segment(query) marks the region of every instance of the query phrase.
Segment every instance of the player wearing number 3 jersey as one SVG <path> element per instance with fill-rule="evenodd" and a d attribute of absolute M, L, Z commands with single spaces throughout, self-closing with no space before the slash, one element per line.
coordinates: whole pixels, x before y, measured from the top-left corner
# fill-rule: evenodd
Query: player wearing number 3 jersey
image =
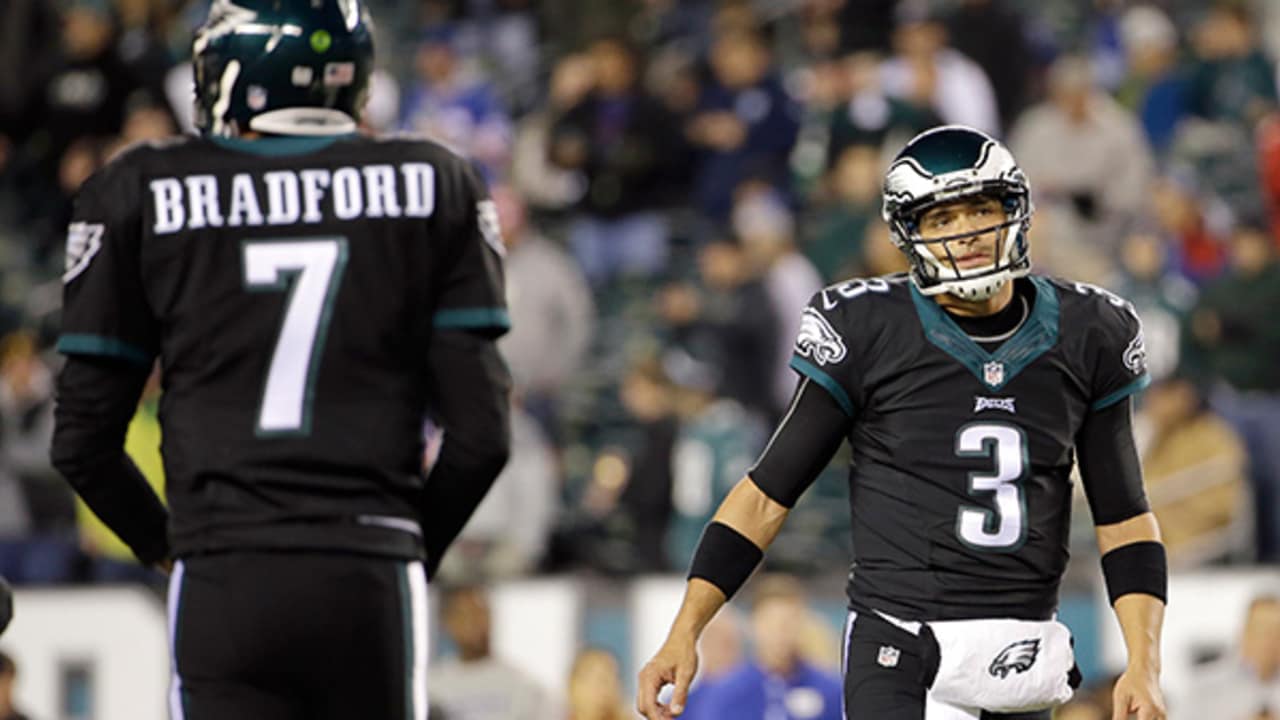
<path fill-rule="evenodd" d="M 507 460 L 508 377 L 493 342 L 507 327 L 497 215 L 480 178 L 468 163 L 435 143 L 405 139 L 377 141 L 355 133 L 372 66 L 371 28 L 361 0 L 216 0 L 193 45 L 201 136 L 131 149 L 80 188 L 69 234 L 60 350 L 68 357 L 60 379 L 53 461 L 90 506 L 146 563 L 173 564 L 169 606 L 174 658 L 171 715 L 177 719 L 422 718 L 426 715 L 426 579 Z M 162 371 L 161 419 L 168 511 L 122 452 L 125 429 L 154 362 Z M 429 477 L 423 477 L 423 427 L 429 415 L 445 430 L 445 441 Z"/>
<path fill-rule="evenodd" d="M 640 675 L 638 708 L 649 719 L 677 716 L 696 666 L 693 642 L 707 620 L 750 574 L 793 505 L 844 440 L 851 444 L 850 493 L 854 557 L 848 587 L 850 613 L 844 636 L 845 716 L 859 720 L 1046 719 L 1078 683 L 1069 631 L 1055 619 L 1059 584 L 1066 566 L 1073 465 L 1077 462 L 1097 529 L 1108 589 L 1131 656 L 1116 689 L 1117 717 L 1164 718 L 1158 682 L 1160 629 L 1166 592 L 1165 560 L 1157 526 L 1146 502 L 1130 424 L 1132 395 L 1147 384 L 1141 325 L 1128 302 L 1098 287 L 1031 274 L 1026 235 L 1032 212 L 1029 183 L 1001 143 L 968 127 L 946 126 L 913 138 L 891 165 L 885 183 L 885 219 L 912 268 L 908 274 L 851 281 L 823 289 L 805 307 L 791 365 L 800 376 L 792 405 L 757 463 L 723 502 L 694 555 L 687 594 L 667 641 Z M 677 685 L 671 703 L 658 703 L 655 691 L 667 682 Z"/>

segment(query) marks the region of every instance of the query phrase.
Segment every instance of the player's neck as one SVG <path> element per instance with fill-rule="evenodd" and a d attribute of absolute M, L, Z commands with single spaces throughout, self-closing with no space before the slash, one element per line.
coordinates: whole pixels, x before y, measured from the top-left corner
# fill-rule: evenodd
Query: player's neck
<path fill-rule="evenodd" d="M 989 298 L 982 300 L 968 300 L 962 299 L 950 293 L 945 293 L 934 296 L 936 302 L 945 310 L 955 315 L 966 317 L 979 317 L 993 315 L 1006 308 L 1014 298 L 1014 281 L 1008 281 L 1003 284 L 998 292 Z"/>

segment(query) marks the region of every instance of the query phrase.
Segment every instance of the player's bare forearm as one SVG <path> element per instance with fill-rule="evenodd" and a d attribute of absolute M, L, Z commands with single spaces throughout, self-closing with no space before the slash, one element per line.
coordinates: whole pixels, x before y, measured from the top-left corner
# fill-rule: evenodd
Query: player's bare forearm
<path fill-rule="evenodd" d="M 711 582 L 698 577 L 691 577 L 679 610 L 663 645 L 639 674 L 637 709 L 646 720 L 665 720 L 679 716 L 683 711 L 689 688 L 699 665 L 695 646 L 703 630 L 727 600 L 725 592 Z M 763 552 L 775 538 L 789 510 L 766 496 L 750 478 L 744 478 L 730 491 L 711 520 L 729 527 Z M 670 704 L 658 702 L 658 693 L 665 684 L 674 684 Z"/>
<path fill-rule="evenodd" d="M 1135 715 L 1140 720 L 1166 720 L 1167 712 L 1160 684 L 1160 638 L 1165 606 L 1163 600 L 1147 594 L 1131 593 L 1118 598 L 1113 606 L 1123 633 L 1128 653 L 1128 665 L 1114 686 L 1112 720 L 1124 720 Z"/>
<path fill-rule="evenodd" d="M 1141 720 L 1165 720 L 1166 711 L 1159 680 L 1161 665 L 1160 644 L 1165 604 L 1164 599 L 1148 592 L 1132 591 L 1116 596 L 1113 589 L 1113 608 L 1122 631 L 1128 654 L 1128 665 L 1114 687 L 1112 720 L 1124 720 L 1134 714 Z M 1099 547 L 1103 556 L 1136 543 L 1161 543 L 1159 527 L 1153 514 L 1146 512 L 1121 522 L 1098 526 L 1096 530 Z M 1141 548 L 1130 548 L 1137 550 L 1149 550 L 1151 545 Z M 1163 553 L 1157 555 L 1163 568 Z"/>
<path fill-rule="evenodd" d="M 730 492 L 718 508 L 713 520 L 727 525 L 740 533 L 762 550 L 766 550 L 775 538 L 787 516 L 789 509 L 765 495 L 749 477 L 744 477 Z"/>
<path fill-rule="evenodd" d="M 1130 668 L 1138 667 L 1158 675 L 1160 670 L 1160 641 L 1165 605 L 1160 599 L 1147 594 L 1133 593 L 1118 598 L 1115 603 L 1114 610 L 1127 647 Z"/>
<path fill-rule="evenodd" d="M 711 521 L 726 525 L 741 534 L 763 551 L 767 549 L 781 528 L 789 510 L 768 497 L 748 478 L 743 478 L 730 492 L 722 502 Z M 689 635 L 695 642 L 705 627 L 727 600 L 725 594 L 713 584 L 694 577 L 689 581 L 683 602 L 672 625 L 670 636 Z"/>
<path fill-rule="evenodd" d="M 696 642 L 707 625 L 728 599 L 721 590 L 711 583 L 699 578 L 692 578 L 688 581 L 682 602 L 668 634 L 668 638 L 689 638 Z"/>
<path fill-rule="evenodd" d="M 1154 514 L 1150 512 L 1145 512 L 1121 522 L 1097 526 L 1095 530 L 1100 553 L 1104 555 L 1123 546 L 1144 541 L 1161 542 L 1161 536 L 1159 527 Z"/>
<path fill-rule="evenodd" d="M 697 642 L 703 630 L 727 600 L 725 593 L 711 583 L 700 578 L 690 578 L 680 608 L 663 645 L 639 673 L 636 706 L 638 712 L 647 720 L 670 720 L 683 712 L 689 688 L 698 669 Z M 667 683 L 675 686 L 669 703 L 661 703 L 658 698 L 659 692 Z"/>
<path fill-rule="evenodd" d="M 1130 593 L 1116 599 L 1114 609 L 1129 652 L 1130 665 L 1138 664 L 1159 672 L 1159 641 L 1165 603 L 1159 598 L 1144 593 Z M 1153 513 L 1147 512 L 1121 522 L 1097 527 L 1096 532 L 1100 552 L 1103 556 L 1120 548 L 1140 542 L 1161 542 L 1161 537 L 1158 524 Z"/>

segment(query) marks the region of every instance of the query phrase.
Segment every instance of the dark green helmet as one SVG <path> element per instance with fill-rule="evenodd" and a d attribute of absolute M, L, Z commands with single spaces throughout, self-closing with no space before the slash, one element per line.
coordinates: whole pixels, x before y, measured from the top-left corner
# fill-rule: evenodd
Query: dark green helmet
<path fill-rule="evenodd" d="M 911 264 L 911 279 L 925 296 L 946 292 L 967 300 L 981 300 L 993 296 L 1009 280 L 1026 275 L 1030 270 L 1028 235 L 1033 207 L 1029 182 L 1008 149 L 997 140 L 973 128 L 954 124 L 930 129 L 916 136 L 899 152 L 886 173 L 882 216 L 890 228 L 892 241 L 906 254 Z M 918 222 L 922 213 L 930 207 L 977 195 L 989 196 L 1002 202 L 1006 218 L 992 227 L 946 238 L 924 239 Z M 952 255 L 951 244 L 993 231 L 997 233 L 997 247 L 993 265 L 962 270 Z M 937 257 L 929 245 L 945 248 L 945 258 Z"/>
<path fill-rule="evenodd" d="M 364 0 L 214 0 L 206 23 L 197 31 L 193 45 L 194 71 L 197 98 L 195 124 L 203 134 L 233 136 L 249 131 L 285 135 L 328 135 L 354 131 L 366 94 L 373 61 L 372 31 Z"/>

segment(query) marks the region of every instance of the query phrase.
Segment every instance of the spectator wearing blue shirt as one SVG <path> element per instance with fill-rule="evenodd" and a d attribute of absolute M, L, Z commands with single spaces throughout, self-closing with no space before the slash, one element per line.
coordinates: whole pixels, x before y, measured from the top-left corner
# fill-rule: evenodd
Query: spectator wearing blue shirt
<path fill-rule="evenodd" d="M 789 157 L 799 131 L 799 108 L 785 90 L 774 69 L 770 51 L 757 33 L 732 28 L 715 39 L 710 58 L 713 78 L 702 90 L 695 113 L 686 127 L 686 135 L 699 152 L 695 174 L 694 202 L 705 215 L 715 221 L 726 221 L 732 208 L 734 191 L 743 180 L 758 180 L 781 189 L 789 187 Z"/>
<path fill-rule="evenodd" d="M 840 677 L 814 666 L 801 657 L 800 645 L 807 614 L 807 605 L 797 580 L 792 578 L 772 577 L 758 580 L 750 621 L 753 645 L 752 658 L 711 686 L 698 706 L 700 714 L 691 720 L 730 718 L 736 720 L 841 720 L 843 691 Z"/>
<path fill-rule="evenodd" d="M 461 155 L 478 161 L 490 180 L 499 176 L 508 163 L 512 138 L 511 121 L 493 86 L 475 71 L 455 50 L 455 30 L 447 25 L 431 29 L 423 34 L 415 59 L 416 83 L 408 90 L 402 106 L 400 126 L 402 130 L 421 135 L 441 143 Z"/>

